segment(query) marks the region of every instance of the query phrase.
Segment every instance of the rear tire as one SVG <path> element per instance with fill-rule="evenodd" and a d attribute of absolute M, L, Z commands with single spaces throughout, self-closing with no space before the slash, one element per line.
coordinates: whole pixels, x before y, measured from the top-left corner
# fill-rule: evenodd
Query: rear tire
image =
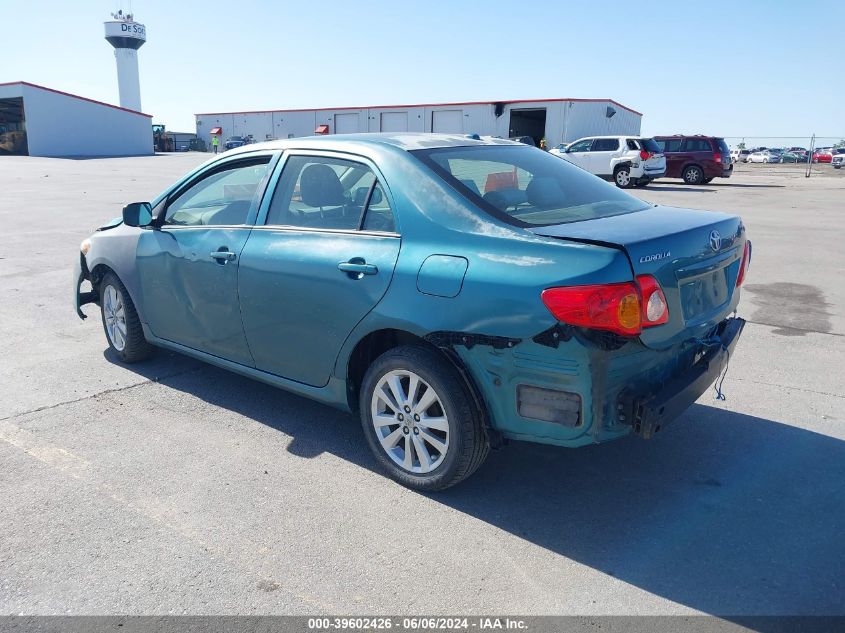
<path fill-rule="evenodd" d="M 378 464 L 391 478 L 412 489 L 423 491 L 439 491 L 454 485 L 471 475 L 482 464 L 491 449 L 483 423 L 483 412 L 479 411 L 463 378 L 450 362 L 434 350 L 417 346 L 400 346 L 384 353 L 374 361 L 365 374 L 360 391 L 360 416 L 365 437 Z"/>
<path fill-rule="evenodd" d="M 624 189 L 629 188 L 633 185 L 633 181 L 630 175 L 630 169 L 626 166 L 620 166 L 615 168 L 614 173 L 614 181 L 617 186 Z"/>
<path fill-rule="evenodd" d="M 134 363 L 145 359 L 153 352 L 153 347 L 146 341 L 140 321 L 133 303 L 124 285 L 114 273 L 109 272 L 103 278 L 99 285 L 101 314 L 103 326 L 109 346 L 114 353 L 125 363 Z"/>
<path fill-rule="evenodd" d="M 682 176 L 685 183 L 689 185 L 696 185 L 701 184 L 704 180 L 704 174 L 702 169 L 696 165 L 692 165 L 685 168 Z"/>

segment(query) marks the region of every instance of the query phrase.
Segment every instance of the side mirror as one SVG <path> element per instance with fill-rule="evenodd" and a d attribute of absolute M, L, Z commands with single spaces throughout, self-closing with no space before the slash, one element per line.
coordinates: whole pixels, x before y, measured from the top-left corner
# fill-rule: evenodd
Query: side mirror
<path fill-rule="evenodd" d="M 135 202 L 126 205 L 123 209 L 123 221 L 127 226 L 142 227 L 150 225 L 152 221 L 152 205 L 148 202 Z"/>

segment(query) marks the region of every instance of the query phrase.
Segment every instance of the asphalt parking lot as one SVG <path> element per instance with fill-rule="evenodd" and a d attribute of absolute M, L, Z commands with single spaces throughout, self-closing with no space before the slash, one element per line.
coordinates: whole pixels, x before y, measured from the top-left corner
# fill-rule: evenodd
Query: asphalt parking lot
<path fill-rule="evenodd" d="M 828 169 L 806 180 L 798 170 L 778 172 L 775 166 L 745 166 L 732 178 L 693 188 L 668 179 L 632 193 L 657 203 L 739 212 L 754 243 L 754 259 L 739 311 L 749 322 L 724 382 L 725 402 L 706 394 L 679 421 L 648 442 L 633 438 L 575 451 L 515 443 L 493 454 L 479 472 L 459 487 L 432 496 L 411 492 L 376 473 L 356 418 L 173 353 L 162 352 L 143 365 L 121 366 L 109 354 L 95 306 L 86 307 L 91 318 L 80 322 L 71 306 L 71 267 L 80 242 L 95 226 L 118 214 L 126 201 L 149 199 L 204 157 L 194 154 L 102 160 L 0 158 L 0 324 L 0 612 L 5 614 L 216 613 L 571 614 L 845 614 L 845 249 L 845 175 Z"/>

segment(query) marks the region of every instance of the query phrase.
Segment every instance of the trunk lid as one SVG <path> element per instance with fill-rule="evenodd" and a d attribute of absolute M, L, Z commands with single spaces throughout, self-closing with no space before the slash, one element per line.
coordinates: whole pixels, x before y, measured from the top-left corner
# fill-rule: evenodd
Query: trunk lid
<path fill-rule="evenodd" d="M 592 220 L 532 228 L 533 233 L 549 237 L 597 244 L 619 248 L 628 254 L 634 276 L 644 274 L 653 275 L 662 286 L 669 308 L 669 319 L 667 323 L 643 330 L 640 339 L 648 347 L 663 349 L 684 340 L 704 336 L 735 309 L 739 298 L 736 283 L 745 242 L 745 229 L 739 217 L 723 213 L 661 206 L 655 206 L 642 211 Z"/>

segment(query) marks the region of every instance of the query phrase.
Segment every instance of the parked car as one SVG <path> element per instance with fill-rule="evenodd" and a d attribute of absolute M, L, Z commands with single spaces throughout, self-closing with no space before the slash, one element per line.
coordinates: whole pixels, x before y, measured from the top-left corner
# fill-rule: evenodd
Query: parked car
<path fill-rule="evenodd" d="M 666 157 L 666 177 L 681 178 L 688 184 L 699 184 L 708 183 L 717 177 L 727 178 L 731 176 L 733 168 L 730 158 L 730 151 L 723 138 L 699 135 L 693 136 L 677 135 L 673 136 L 656 136 L 655 140 Z"/>
<path fill-rule="evenodd" d="M 812 162 L 817 163 L 832 163 L 833 154 L 831 149 L 820 149 L 813 152 Z"/>
<path fill-rule="evenodd" d="M 752 254 L 741 218 L 731 214 L 651 205 L 558 158 L 519 143 L 435 134 L 372 135 L 360 134 L 274 141 L 239 148 L 204 163 L 151 201 L 126 204 L 122 216 L 85 239 L 75 260 L 75 307 L 97 303 L 111 356 L 126 363 L 144 360 L 156 346 L 173 350 L 359 415 L 367 441 L 381 469 L 405 485 L 420 490 L 440 490 L 461 481 L 482 464 L 490 448 L 509 438 L 576 448 L 635 433 L 648 438 L 696 400 L 723 370 L 745 324 L 735 313 Z"/>
<path fill-rule="evenodd" d="M 228 150 L 236 148 L 243 146 L 247 144 L 247 138 L 242 136 L 233 136 L 226 140 L 224 144 L 225 149 Z"/>
<path fill-rule="evenodd" d="M 613 180 L 619 188 L 628 188 L 636 185 L 645 186 L 655 179 L 664 176 L 666 169 L 666 161 L 658 146 L 653 139 L 644 137 L 620 136 L 602 136 L 579 139 L 563 149 L 557 148 L 550 150 L 551 154 L 556 155 L 600 177 Z"/>
<path fill-rule="evenodd" d="M 836 169 L 840 169 L 845 163 L 845 148 L 839 148 L 834 150 L 834 153 L 832 154 L 831 161 L 832 166 Z"/>
<path fill-rule="evenodd" d="M 789 151 L 781 153 L 779 158 L 779 162 L 784 163 L 798 163 L 804 160 L 800 154 Z"/>
<path fill-rule="evenodd" d="M 510 137 L 509 141 L 511 140 L 535 147 L 537 146 L 533 137 L 529 136 L 514 136 L 516 137 Z"/>
<path fill-rule="evenodd" d="M 748 157 L 747 162 L 752 163 L 772 163 L 779 162 L 780 157 L 776 154 L 771 153 L 768 149 L 763 151 L 760 151 L 751 153 Z"/>

